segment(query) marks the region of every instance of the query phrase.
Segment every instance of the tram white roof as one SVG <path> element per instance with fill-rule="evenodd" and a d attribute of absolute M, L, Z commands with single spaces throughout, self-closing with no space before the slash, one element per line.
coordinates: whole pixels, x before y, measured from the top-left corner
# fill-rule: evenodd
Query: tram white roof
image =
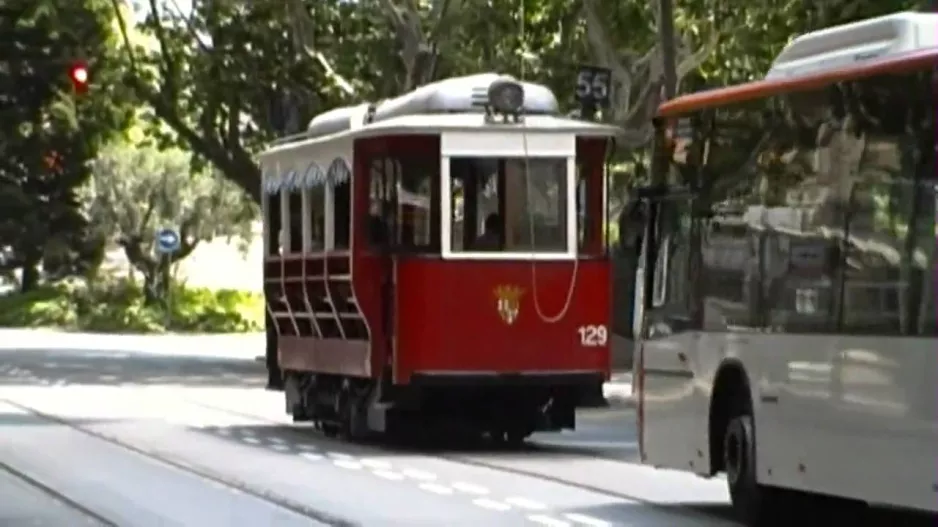
<path fill-rule="evenodd" d="M 775 59 L 765 79 L 778 79 L 805 75 L 852 65 L 872 60 L 890 57 L 938 47 L 938 14 L 907 12 L 902 12 L 816 31 L 798 37 L 788 44 Z"/>
<path fill-rule="evenodd" d="M 474 75 L 444 79 L 418 88 L 408 93 L 374 104 L 373 122 L 379 122 L 403 116 L 427 114 L 483 112 L 489 86 L 496 80 L 505 79 L 516 80 L 509 76 L 495 73 L 484 73 Z M 306 136 L 310 138 L 330 135 L 359 126 L 367 111 L 368 104 L 338 108 L 314 117 L 308 125 Z M 522 82 L 525 95 L 524 110 L 526 114 L 539 114 L 556 115 L 560 113 L 558 102 L 552 91 L 544 85 Z"/>
<path fill-rule="evenodd" d="M 610 125 L 560 116 L 542 115 L 527 115 L 521 124 L 493 124 L 486 121 L 483 113 L 455 113 L 453 114 L 416 114 L 396 117 L 357 128 L 336 132 L 330 135 L 309 138 L 297 137 L 292 141 L 275 145 L 261 154 L 261 158 L 319 143 L 347 138 L 370 137 L 384 135 L 406 135 L 437 134 L 449 132 L 510 133 L 532 132 L 545 133 L 558 133 L 598 137 L 613 137 L 623 133 L 620 128 Z"/>

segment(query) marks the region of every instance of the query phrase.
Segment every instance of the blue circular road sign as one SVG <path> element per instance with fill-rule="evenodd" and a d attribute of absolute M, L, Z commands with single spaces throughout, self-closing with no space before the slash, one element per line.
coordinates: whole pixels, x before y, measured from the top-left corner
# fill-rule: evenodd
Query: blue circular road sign
<path fill-rule="evenodd" d="M 179 234 L 174 230 L 170 228 L 162 228 L 156 234 L 156 251 L 163 254 L 170 254 L 175 252 L 179 249 L 181 242 Z"/>

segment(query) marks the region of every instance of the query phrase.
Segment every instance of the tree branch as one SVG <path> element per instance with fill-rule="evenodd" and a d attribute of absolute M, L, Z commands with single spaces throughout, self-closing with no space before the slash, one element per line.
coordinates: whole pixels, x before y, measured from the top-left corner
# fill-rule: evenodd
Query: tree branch
<path fill-rule="evenodd" d="M 163 64 L 163 81 L 165 85 L 162 91 L 168 93 L 170 99 L 174 105 L 179 93 L 176 83 L 178 70 L 178 66 L 171 55 L 165 31 L 162 25 L 159 8 L 156 0 L 149 0 L 149 4 L 154 22 L 154 29 L 160 48 L 160 57 Z"/>

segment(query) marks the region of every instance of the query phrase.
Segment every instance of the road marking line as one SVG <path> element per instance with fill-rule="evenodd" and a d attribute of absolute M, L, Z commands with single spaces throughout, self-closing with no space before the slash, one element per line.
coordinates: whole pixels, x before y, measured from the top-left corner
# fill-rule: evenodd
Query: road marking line
<path fill-rule="evenodd" d="M 317 452 L 319 449 L 315 446 L 307 444 L 300 444 L 295 446 L 301 451 L 308 452 Z"/>
<path fill-rule="evenodd" d="M 530 510 L 542 510 L 547 509 L 547 505 L 526 498 L 520 497 L 511 497 L 505 500 L 506 502 L 519 508 Z"/>
<path fill-rule="evenodd" d="M 299 456 L 309 461 L 319 461 L 325 457 L 321 454 L 309 452 L 302 452 Z"/>
<path fill-rule="evenodd" d="M 485 495 L 489 494 L 489 489 L 481 486 L 469 483 L 463 482 L 455 482 L 451 484 L 451 487 L 458 491 L 469 494 L 481 495 Z"/>
<path fill-rule="evenodd" d="M 271 445 L 272 449 L 279 452 L 289 452 L 291 449 L 289 445 L 281 443 L 275 443 Z"/>
<path fill-rule="evenodd" d="M 341 459 L 337 459 L 333 461 L 334 465 L 341 468 L 345 468 L 351 470 L 358 470 L 362 469 L 362 464 L 355 461 Z"/>
<path fill-rule="evenodd" d="M 536 523 L 550 527 L 571 527 L 571 524 L 562 520 L 556 519 L 546 515 L 530 515 L 526 518 L 531 521 Z"/>
<path fill-rule="evenodd" d="M 566 513 L 563 517 L 577 524 L 584 525 L 591 527 L 611 527 L 612 523 L 593 517 L 577 513 Z"/>
<path fill-rule="evenodd" d="M 444 495 L 448 495 L 453 494 L 453 490 L 446 486 L 434 483 L 423 483 L 419 485 L 420 489 L 437 494 Z"/>
<path fill-rule="evenodd" d="M 356 458 L 348 454 L 335 452 L 327 452 L 327 455 L 331 458 L 335 460 L 343 460 L 348 461 L 353 460 Z"/>
<path fill-rule="evenodd" d="M 378 470 L 373 470 L 373 474 L 379 477 L 394 481 L 404 480 L 406 478 L 401 474 L 396 472 L 380 469 L 376 469 Z"/>
<path fill-rule="evenodd" d="M 383 460 L 377 459 L 372 459 L 366 458 L 360 460 L 360 463 L 368 468 L 382 470 L 387 470 L 391 468 L 391 463 Z"/>
<path fill-rule="evenodd" d="M 432 473 L 415 469 L 406 468 L 402 472 L 405 476 L 414 479 L 422 481 L 433 481 L 437 479 L 436 475 Z"/>
<path fill-rule="evenodd" d="M 473 500 L 473 504 L 480 507 L 492 510 L 501 511 L 506 511 L 511 509 L 511 506 L 491 499 L 485 498 L 480 498 Z"/>
<path fill-rule="evenodd" d="M 260 440 L 258 438 L 251 436 L 244 436 L 240 439 L 245 442 L 253 445 L 257 445 L 260 444 Z"/>
<path fill-rule="evenodd" d="M 285 440 L 281 438 L 277 437 L 272 437 L 268 438 L 269 443 L 270 442 L 276 444 L 286 445 L 287 444 Z"/>

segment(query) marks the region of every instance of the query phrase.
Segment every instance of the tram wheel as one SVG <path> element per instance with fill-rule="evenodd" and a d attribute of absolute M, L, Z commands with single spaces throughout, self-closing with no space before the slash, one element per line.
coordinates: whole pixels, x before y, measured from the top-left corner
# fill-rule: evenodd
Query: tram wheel
<path fill-rule="evenodd" d="M 489 434 L 493 441 L 499 446 L 512 449 L 516 449 L 522 447 L 531 433 L 525 430 L 514 428 L 516 429 L 500 430 L 493 430 Z"/>
<path fill-rule="evenodd" d="M 527 439 L 531 434 L 525 430 L 517 429 L 510 429 L 504 433 L 504 441 L 506 445 L 511 448 L 518 448 L 522 447 Z"/>
<path fill-rule="evenodd" d="M 324 435 L 329 438 L 335 438 L 339 436 L 341 429 L 340 425 L 334 423 L 322 423 L 321 428 Z"/>

